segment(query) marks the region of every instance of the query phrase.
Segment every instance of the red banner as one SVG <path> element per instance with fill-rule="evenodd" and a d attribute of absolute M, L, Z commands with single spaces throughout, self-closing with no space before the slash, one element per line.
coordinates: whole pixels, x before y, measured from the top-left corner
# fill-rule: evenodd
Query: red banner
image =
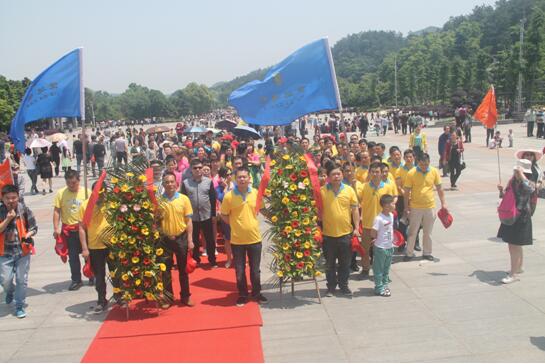
<path fill-rule="evenodd" d="M 321 196 L 320 189 L 320 185 L 317 170 L 311 154 L 308 153 L 304 155 L 307 162 L 310 180 L 319 216 L 322 216 L 322 209 L 323 209 Z"/>
<path fill-rule="evenodd" d="M 261 180 L 258 191 L 256 205 L 256 209 L 255 211 L 257 216 L 261 208 L 264 192 L 268 185 L 270 180 L 270 156 L 266 156 L 266 161 L 264 173 Z"/>
<path fill-rule="evenodd" d="M 0 164 L 0 191 L 5 185 L 14 184 L 10 165 L 9 158 L 6 158 L 3 163 Z"/>
<path fill-rule="evenodd" d="M 93 210 L 99 197 L 99 193 L 102 188 L 103 183 L 106 177 L 106 172 L 104 169 L 101 174 L 94 187 L 85 210 L 83 220 L 82 222 L 85 227 L 88 227 L 93 214 Z"/>
<path fill-rule="evenodd" d="M 153 178 L 153 168 L 149 167 L 151 168 L 147 168 L 145 173 L 147 182 L 146 183 L 146 187 L 149 197 L 153 204 L 155 210 L 158 206 L 158 204 L 156 196 L 154 189 Z"/>

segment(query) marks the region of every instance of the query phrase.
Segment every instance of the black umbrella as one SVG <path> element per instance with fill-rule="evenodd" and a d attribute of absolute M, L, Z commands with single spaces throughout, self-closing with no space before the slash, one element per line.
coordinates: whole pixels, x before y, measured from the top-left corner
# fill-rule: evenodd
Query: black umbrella
<path fill-rule="evenodd" d="M 249 138 L 256 139 L 260 139 L 261 135 L 255 129 L 248 126 L 244 126 L 242 125 L 236 127 L 232 129 L 233 134 L 241 138 L 245 139 Z"/>
<path fill-rule="evenodd" d="M 223 119 L 215 124 L 215 127 L 219 129 L 228 130 L 230 130 L 236 127 L 237 125 L 238 124 L 234 121 L 227 119 Z"/>

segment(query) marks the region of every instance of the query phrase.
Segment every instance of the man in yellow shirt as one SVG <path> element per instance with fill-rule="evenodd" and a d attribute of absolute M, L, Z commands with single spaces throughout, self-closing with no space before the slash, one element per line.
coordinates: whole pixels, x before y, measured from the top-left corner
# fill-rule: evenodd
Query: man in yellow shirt
<path fill-rule="evenodd" d="M 403 154 L 404 162 L 397 170 L 395 176 L 397 186 L 399 193 L 398 199 L 396 205 L 396 211 L 398 215 L 398 224 L 399 230 L 403 235 L 406 241 L 408 237 L 408 229 L 407 220 L 403 218 L 404 212 L 404 184 L 406 180 L 407 175 L 410 170 L 414 169 L 414 152 L 410 149 L 406 149 Z M 420 252 L 421 249 L 419 245 L 418 234 L 417 235 L 415 245 L 415 250 Z M 400 247 L 398 251 L 403 251 L 405 247 Z"/>
<path fill-rule="evenodd" d="M 78 172 L 73 170 L 68 170 L 65 174 L 66 187 L 58 190 L 54 200 L 53 223 L 54 231 L 53 235 L 56 240 L 63 240 L 68 249 L 68 253 L 71 276 L 71 283 L 68 289 L 69 291 L 78 290 L 82 285 L 80 254 L 82 252 L 79 234 L 79 212 L 82 202 L 92 193 L 80 186 L 80 178 Z M 90 285 L 95 283 L 90 279 Z"/>
<path fill-rule="evenodd" d="M 406 252 L 405 261 L 409 261 L 415 257 L 413 253 L 416 237 L 421 224 L 423 228 L 423 258 L 427 260 L 433 261 L 432 250 L 432 240 L 431 235 L 435 218 L 434 214 L 435 202 L 433 190 L 436 189 L 441 203 L 442 208 L 447 209 L 444 193 L 441 183 L 441 178 L 439 172 L 436 168 L 430 166 L 430 158 L 428 153 L 422 153 L 419 158 L 417 163 L 417 167 L 408 172 L 404 185 L 404 194 L 405 214 L 409 219 L 409 235 Z"/>
<path fill-rule="evenodd" d="M 329 183 L 320 189 L 323 206 L 323 210 L 321 218 L 323 237 L 323 248 L 327 265 L 326 272 L 327 286 L 328 290 L 326 294 L 329 297 L 333 295 L 338 284 L 342 294 L 351 297 L 352 293 L 348 286 L 349 271 L 352 253 L 351 248 L 351 244 L 352 234 L 359 236 L 358 226 L 359 220 L 358 202 L 356 194 L 352 187 L 342 182 L 343 178 L 342 170 L 340 165 L 333 162 L 326 164 L 327 175 L 329 179 Z M 338 269 L 336 265 L 338 259 L 339 264 Z"/>
<path fill-rule="evenodd" d="M 95 286 L 98 296 L 97 305 L 95 308 L 95 313 L 99 313 L 105 311 L 108 305 L 108 301 L 106 298 L 106 264 L 110 265 L 110 261 L 107 258 L 110 251 L 100 238 L 101 234 L 107 229 L 109 225 L 104 216 L 101 210 L 102 202 L 102 196 L 101 195 L 93 209 L 92 217 L 86 227 L 83 222 L 85 213 L 90 199 L 85 200 L 80 207 L 78 216 L 79 226 L 79 236 L 81 243 L 82 253 L 83 259 L 91 259 L 91 264 L 95 279 Z"/>
<path fill-rule="evenodd" d="M 394 196 L 396 195 L 393 182 L 389 183 L 382 180 L 381 162 L 373 162 L 369 169 L 370 181 L 365 183 L 360 193 L 359 199 L 362 211 L 362 224 L 363 230 L 362 239 L 362 243 L 365 253 L 362 257 L 362 269 L 361 273 L 364 278 L 369 277 L 370 263 L 370 251 L 372 244 L 372 232 L 374 219 L 381 211 L 380 199 L 383 195 L 388 194 Z"/>
<path fill-rule="evenodd" d="M 163 279 L 165 289 L 174 300 L 171 270 L 173 265 L 173 254 L 176 255 L 176 261 L 179 275 L 181 304 L 190 307 L 194 305 L 190 299 L 189 278 L 186 267 L 188 251 L 192 251 L 194 247 L 192 236 L 193 229 L 192 220 L 193 211 L 189 198 L 177 191 L 176 175 L 172 172 L 166 171 L 162 178 L 162 185 L 164 189 L 163 198 L 161 228 L 163 243 L 167 250 L 166 261 L 166 271 L 164 272 Z M 170 304 L 164 304 L 162 308 L 168 308 Z"/>
<path fill-rule="evenodd" d="M 369 167 L 371 159 L 370 160 L 370 155 L 368 151 L 364 151 L 359 153 L 356 155 L 356 160 L 359 164 L 359 165 L 356 169 L 355 176 L 356 174 L 356 179 L 362 184 L 367 182 Z"/>
<path fill-rule="evenodd" d="M 239 296 L 235 304 L 239 307 L 245 305 L 248 301 L 248 289 L 245 269 L 246 263 L 246 256 L 248 256 L 250 271 L 250 279 L 252 286 L 252 298 L 259 303 L 264 304 L 268 302 L 267 298 L 261 294 L 260 269 L 261 253 L 262 249 L 261 234 L 259 228 L 259 224 L 255 210 L 257 198 L 257 191 L 250 186 L 250 173 L 247 167 L 241 166 L 235 170 L 235 187 L 225 195 L 221 205 L 220 211 L 222 220 L 230 226 L 231 230 L 231 245 L 235 269 L 238 292 Z"/>

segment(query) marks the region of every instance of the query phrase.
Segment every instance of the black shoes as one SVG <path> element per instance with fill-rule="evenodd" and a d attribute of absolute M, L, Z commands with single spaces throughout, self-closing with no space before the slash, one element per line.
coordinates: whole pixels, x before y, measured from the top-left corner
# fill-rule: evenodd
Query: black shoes
<path fill-rule="evenodd" d="M 369 270 L 363 269 L 362 268 L 361 274 L 361 278 L 364 279 L 368 278 L 369 276 Z"/>
<path fill-rule="evenodd" d="M 246 297 L 241 296 L 237 298 L 236 305 L 237 307 L 241 307 L 245 305 L 248 301 L 248 298 Z"/>
<path fill-rule="evenodd" d="M 414 248 L 415 251 L 420 251 L 422 250 L 420 244 L 416 244 Z"/>
<path fill-rule="evenodd" d="M 352 295 L 352 291 L 347 287 L 343 288 L 341 288 L 340 291 L 342 294 L 342 295 L 351 297 Z"/>
<path fill-rule="evenodd" d="M 102 302 L 98 302 L 98 303 L 94 310 L 94 313 L 101 313 L 106 311 L 107 310 L 108 302 L 106 301 L 100 301 Z"/>
<path fill-rule="evenodd" d="M 72 282 L 69 287 L 68 290 L 71 291 L 75 291 L 80 289 L 83 285 L 84 284 L 80 281 L 81 282 Z"/>
<path fill-rule="evenodd" d="M 334 295 L 334 290 L 328 289 L 325 295 L 325 297 L 333 297 Z"/>
<path fill-rule="evenodd" d="M 408 262 L 414 259 L 414 255 L 410 256 L 409 255 L 405 255 L 403 259 L 404 262 Z"/>
<path fill-rule="evenodd" d="M 268 299 L 264 296 L 261 294 L 259 294 L 252 297 L 257 303 L 262 304 L 266 304 L 268 303 Z"/>
<path fill-rule="evenodd" d="M 431 255 L 423 255 L 422 258 L 429 261 L 434 261 L 434 257 Z"/>

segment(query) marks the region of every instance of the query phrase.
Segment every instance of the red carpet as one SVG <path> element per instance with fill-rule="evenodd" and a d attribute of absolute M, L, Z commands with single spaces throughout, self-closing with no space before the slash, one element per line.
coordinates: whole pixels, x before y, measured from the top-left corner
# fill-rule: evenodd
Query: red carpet
<path fill-rule="evenodd" d="M 263 356 L 260 333 L 262 322 L 258 305 L 252 302 L 242 307 L 235 307 L 237 295 L 234 269 L 225 269 L 220 262 L 221 268 L 211 270 L 206 267 L 197 269 L 190 276 L 191 297 L 196 306 L 191 308 L 174 305 L 167 310 L 157 310 L 153 305 L 142 302 L 132 303 L 130 313 L 130 320 L 126 321 L 125 311 L 116 306 L 111 310 L 83 358 L 81 362 L 263 362 Z M 177 271 L 172 272 L 176 300 L 179 300 Z M 224 255 L 219 255 L 218 260 L 225 259 Z M 207 260 L 204 256 L 203 263 Z"/>

